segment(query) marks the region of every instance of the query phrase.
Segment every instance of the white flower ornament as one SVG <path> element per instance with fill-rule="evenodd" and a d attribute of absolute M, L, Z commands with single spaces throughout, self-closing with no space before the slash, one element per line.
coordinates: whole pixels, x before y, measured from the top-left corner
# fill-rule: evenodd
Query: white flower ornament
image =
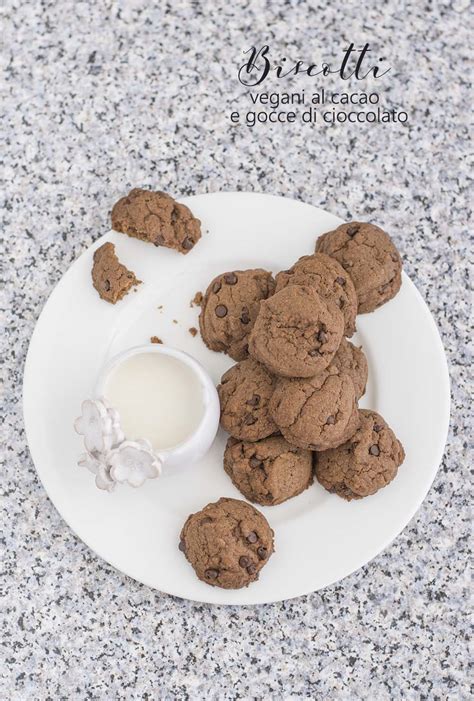
<path fill-rule="evenodd" d="M 152 479 L 157 477 L 161 474 L 162 462 L 153 452 L 151 444 L 145 440 L 140 440 L 136 441 L 124 441 L 118 447 L 111 451 L 107 457 L 107 461 L 110 466 L 110 474 L 113 480 L 120 483 L 127 483 L 131 486 L 138 487 L 142 485 L 146 479 Z"/>
<path fill-rule="evenodd" d="M 120 416 L 118 411 L 107 403 L 105 399 L 101 399 L 102 402 L 106 408 L 109 416 L 112 422 L 112 445 L 115 446 L 125 440 L 125 436 L 122 429 L 120 421 Z"/>
<path fill-rule="evenodd" d="M 111 449 L 114 443 L 114 434 L 113 421 L 104 403 L 99 400 L 85 400 L 81 406 L 82 414 L 74 423 L 74 427 L 77 433 L 84 436 L 84 443 L 87 450 L 92 454 L 105 452 Z"/>
<path fill-rule="evenodd" d="M 78 462 L 78 466 L 85 467 L 96 476 L 95 481 L 97 487 L 102 490 L 111 491 L 115 488 L 116 484 L 110 476 L 109 468 L 104 462 L 88 453 L 84 453 L 80 458 Z"/>
<path fill-rule="evenodd" d="M 74 423 L 75 431 L 83 436 L 87 453 L 82 455 L 78 462 L 79 466 L 85 467 L 96 476 L 95 483 L 98 488 L 111 492 L 115 487 L 116 483 L 126 483 L 135 487 L 141 486 L 146 480 L 158 477 L 161 473 L 162 461 L 153 451 L 151 444 L 147 440 L 127 441 L 121 426 L 119 412 L 108 404 L 105 399 L 95 399 L 82 402 L 82 414 Z"/>

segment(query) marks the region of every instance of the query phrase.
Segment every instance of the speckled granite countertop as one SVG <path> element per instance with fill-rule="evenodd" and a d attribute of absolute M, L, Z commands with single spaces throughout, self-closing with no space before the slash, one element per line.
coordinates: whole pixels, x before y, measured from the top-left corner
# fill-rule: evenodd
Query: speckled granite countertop
<path fill-rule="evenodd" d="M 472 418 L 467 393 L 469 315 L 468 311 L 467 82 L 468 36 L 467 1 L 334 3 L 273 0 L 148 3 L 135 0 L 114 3 L 9 1 L 4 31 L 2 123 L 7 140 L 1 152 L 6 183 L 1 232 L 4 257 L 0 351 L 3 384 L 0 440 L 3 456 L 2 658 L 0 696 L 4 699 L 165 699 L 278 698 L 357 699 L 467 699 L 467 617 L 466 613 L 468 537 L 468 421 Z M 451 429 L 445 457 L 429 496 L 407 529 L 376 560 L 337 585 L 294 601 L 256 608 L 220 608 L 194 604 L 146 589 L 96 558 L 59 517 L 39 483 L 26 444 L 21 413 L 21 379 L 28 342 L 45 299 L 73 260 L 108 227 L 108 208 L 130 185 L 157 185 L 178 195 L 225 190 L 255 190 L 302 199 L 345 217 L 372 217 L 392 233 L 405 256 L 405 264 L 437 320 L 450 362 L 453 400 Z M 369 42 L 382 50 L 393 68 L 383 92 L 387 103 L 410 110 L 408 125 L 230 128 L 227 113 L 247 99 L 235 76 L 243 48 L 263 41 L 295 60 L 333 56 L 346 41 Z"/>

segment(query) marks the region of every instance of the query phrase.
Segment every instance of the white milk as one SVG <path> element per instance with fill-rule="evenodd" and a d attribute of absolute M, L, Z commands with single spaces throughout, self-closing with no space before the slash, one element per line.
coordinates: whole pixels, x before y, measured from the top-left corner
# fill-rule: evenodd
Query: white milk
<path fill-rule="evenodd" d="M 111 372 L 106 384 L 104 394 L 109 403 L 119 412 L 123 431 L 127 439 L 134 440 L 141 438 L 149 439 L 156 451 L 173 447 L 185 440 L 196 430 L 204 414 L 203 392 L 200 382 L 190 367 L 176 358 L 158 353 L 141 353 L 126 359 Z"/>

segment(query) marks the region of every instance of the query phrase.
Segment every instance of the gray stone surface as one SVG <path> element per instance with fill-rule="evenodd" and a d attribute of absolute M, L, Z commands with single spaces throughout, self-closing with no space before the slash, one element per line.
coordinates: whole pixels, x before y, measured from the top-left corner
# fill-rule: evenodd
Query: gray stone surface
<path fill-rule="evenodd" d="M 468 475 L 468 426 L 472 416 L 467 391 L 469 358 L 467 145 L 469 45 L 467 1 L 334 3 L 273 0 L 250 2 L 92 2 L 7 0 L 6 24 L 2 31 L 4 80 L 1 111 L 3 168 L 1 330 L 2 414 L 0 424 L 2 462 L 2 655 L 0 693 L 2 699 L 136 699 L 306 698 L 329 699 L 467 699 Z M 333 587 L 293 601 L 253 608 L 221 608 L 195 604 L 148 590 L 97 559 L 67 528 L 39 484 L 26 444 L 21 415 L 21 381 L 28 342 L 44 301 L 72 261 L 98 236 L 107 231 L 109 206 L 132 185 L 157 186 L 178 196 L 220 190 L 255 190 L 302 199 L 345 217 L 372 218 L 392 232 L 404 256 L 406 271 L 415 281 L 437 321 L 449 359 L 453 398 L 451 430 L 444 460 L 427 499 L 409 526 L 377 560 Z M 230 128 L 228 113 L 248 99 L 235 77 L 244 47 L 266 40 L 277 54 L 295 59 L 331 59 L 348 40 L 371 43 L 394 68 L 383 89 L 385 104 L 410 111 L 408 125 Z M 294 86 L 321 87 L 318 78 L 295 81 Z M 334 77 L 326 85 L 340 86 Z"/>

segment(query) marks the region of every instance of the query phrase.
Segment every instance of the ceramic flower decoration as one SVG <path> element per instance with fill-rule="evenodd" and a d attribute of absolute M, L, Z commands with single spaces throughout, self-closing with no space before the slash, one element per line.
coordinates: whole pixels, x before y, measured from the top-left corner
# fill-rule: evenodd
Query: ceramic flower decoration
<path fill-rule="evenodd" d="M 104 398 L 102 401 L 107 410 L 107 411 L 112 423 L 112 435 L 113 445 L 117 445 L 126 439 L 122 429 L 120 422 L 120 416 L 118 411 L 107 403 Z"/>
<path fill-rule="evenodd" d="M 161 473 L 162 464 L 160 459 L 154 454 L 150 442 L 143 440 L 137 441 L 124 441 L 115 449 L 109 454 L 108 459 L 111 477 L 117 482 L 122 483 L 127 483 L 131 486 L 138 487 L 142 485 L 146 479 L 152 479 L 158 477 Z"/>
<path fill-rule="evenodd" d="M 104 403 L 99 400 L 85 400 L 82 404 L 82 415 L 75 420 L 74 427 L 76 432 L 83 436 L 86 449 L 91 453 L 99 453 L 107 451 L 111 449 L 114 442 L 114 437 L 113 421 Z"/>
<path fill-rule="evenodd" d="M 81 456 L 78 462 L 78 466 L 85 467 L 96 476 L 95 480 L 96 486 L 100 489 L 105 490 L 110 492 L 114 489 L 116 484 L 112 478 L 111 478 L 108 466 L 102 461 L 88 453 Z"/>
<path fill-rule="evenodd" d="M 82 455 L 78 461 L 78 465 L 86 468 L 95 475 L 96 486 L 101 490 L 112 491 L 117 483 L 125 483 L 135 487 L 141 486 L 148 479 L 153 479 L 161 475 L 162 461 L 153 451 L 151 444 L 145 440 L 130 441 L 126 439 L 120 423 L 120 414 L 103 399 L 89 400 L 82 402 L 82 415 L 75 420 L 74 426 L 77 433 L 83 436 L 87 453 Z"/>

